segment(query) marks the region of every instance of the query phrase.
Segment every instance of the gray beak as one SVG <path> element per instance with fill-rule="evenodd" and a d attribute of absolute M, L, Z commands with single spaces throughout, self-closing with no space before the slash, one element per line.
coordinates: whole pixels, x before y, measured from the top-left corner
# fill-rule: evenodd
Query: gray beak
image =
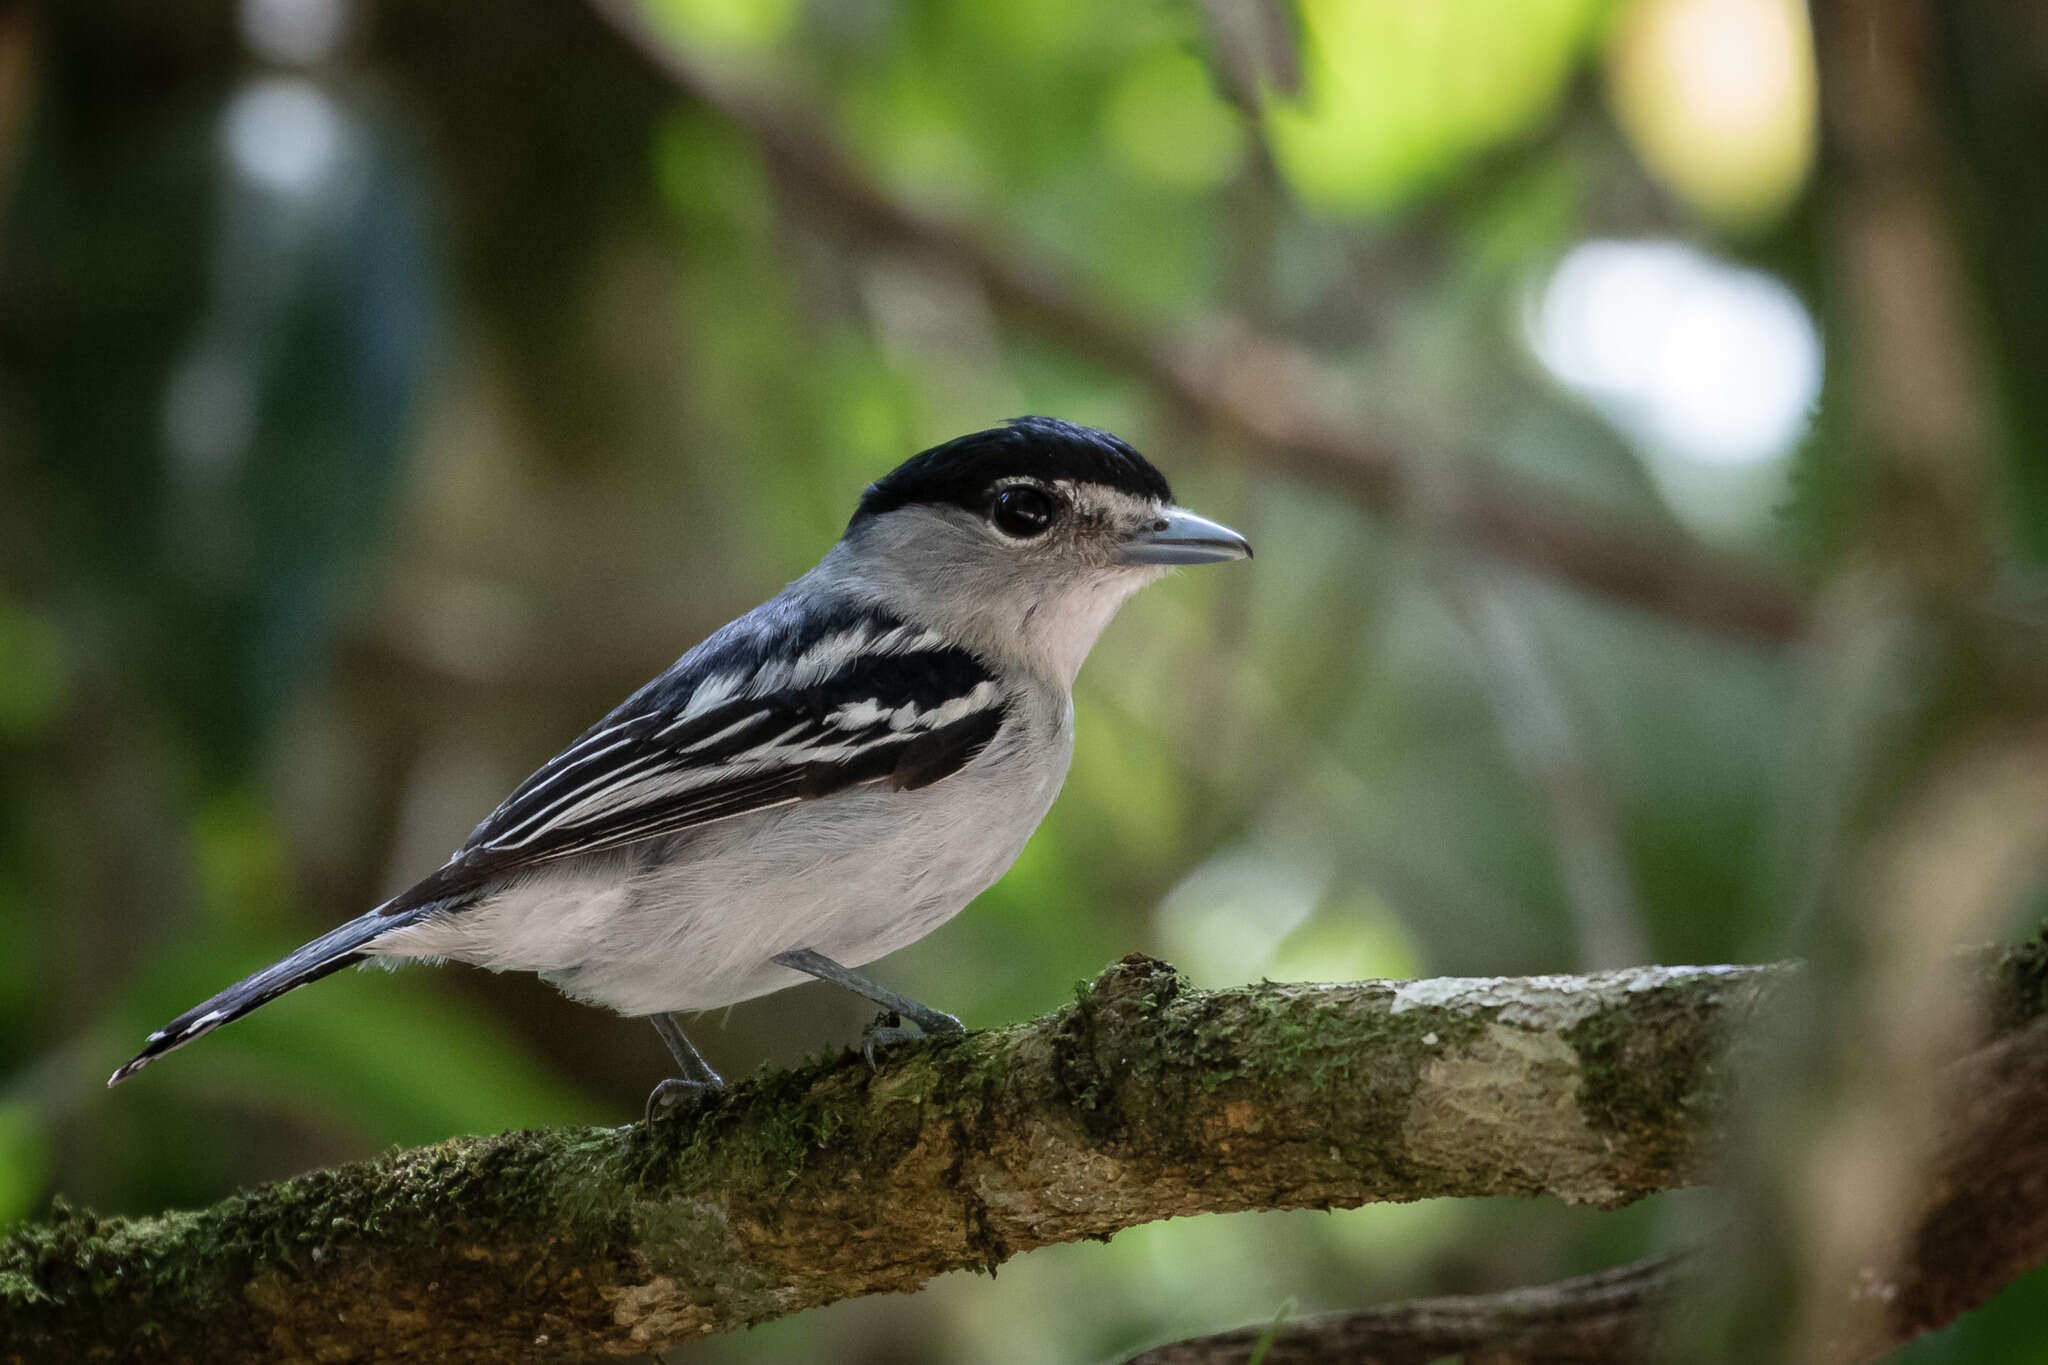
<path fill-rule="evenodd" d="M 1180 508 L 1171 508 L 1146 529 L 1134 535 L 1124 543 L 1120 555 L 1122 564 L 1172 566 L 1245 559 L 1252 558 L 1252 549 L 1244 537 L 1230 528 Z"/>

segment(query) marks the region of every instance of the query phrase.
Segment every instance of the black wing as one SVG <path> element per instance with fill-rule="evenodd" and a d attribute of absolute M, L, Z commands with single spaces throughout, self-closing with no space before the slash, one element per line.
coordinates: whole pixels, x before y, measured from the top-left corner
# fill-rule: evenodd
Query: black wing
<path fill-rule="evenodd" d="M 1007 715 L 1007 701 L 989 669 L 971 653 L 876 610 L 851 610 L 799 620 L 779 601 L 747 616 L 707 641 L 530 777 L 482 823 L 449 864 L 381 909 L 389 916 L 464 897 L 499 876 L 559 858 L 602 850 L 871 783 L 913 790 L 954 774 L 992 741 Z"/>

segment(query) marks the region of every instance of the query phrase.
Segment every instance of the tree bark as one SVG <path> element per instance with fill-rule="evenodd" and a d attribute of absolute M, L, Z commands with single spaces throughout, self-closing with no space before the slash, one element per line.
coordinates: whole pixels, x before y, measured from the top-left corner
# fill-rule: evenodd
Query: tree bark
<path fill-rule="evenodd" d="M 1490 1194 L 1545 1194 L 1608 1207 L 1708 1176 L 1743 1053 L 1724 1042 L 1792 971 L 1773 967 L 1642 968 L 1584 976 L 1191 989 L 1164 963 L 1131 956 L 1079 990 L 1075 1003 L 1032 1022 L 907 1049 L 873 1070 L 853 1054 L 763 1076 L 657 1125 L 471 1136 L 248 1190 L 205 1210 L 129 1220 L 61 1210 L 0 1240 L 0 1359 L 375 1360 L 408 1357 L 485 1361 L 640 1353 L 860 1294 L 913 1290 L 944 1270 L 992 1267 L 1016 1253 L 1183 1214 Z M 2038 944 L 1974 961 L 1996 988 L 1994 1018 L 2012 1036 L 2043 1011 L 2048 952 Z"/>
<path fill-rule="evenodd" d="M 1951 1116 L 1922 1158 L 1927 1174 L 1913 1223 L 1892 1265 L 1864 1267 L 1852 1280 L 1828 1287 L 1829 1296 L 1848 1304 L 1849 1332 L 1823 1344 L 1814 1358 L 1823 1365 L 1870 1360 L 1977 1307 L 2048 1256 L 2048 1018 L 2038 1020 L 1955 1063 L 1943 1078 Z M 1174 1342 L 1133 1356 L 1127 1365 L 1228 1365 L 1258 1354 L 1265 1365 L 1425 1365 L 1453 1356 L 1472 1365 L 1634 1365 L 1661 1358 L 1684 1339 L 1681 1302 L 1712 1273 L 1712 1255 L 1707 1250 L 1659 1257 L 1546 1285 L 1489 1294 L 1425 1299 L 1242 1329 Z"/>

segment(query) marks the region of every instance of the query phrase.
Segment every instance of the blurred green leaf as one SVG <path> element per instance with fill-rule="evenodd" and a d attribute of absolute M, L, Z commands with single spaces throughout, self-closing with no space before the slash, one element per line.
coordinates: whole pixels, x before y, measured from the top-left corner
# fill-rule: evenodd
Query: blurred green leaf
<path fill-rule="evenodd" d="M 193 822 L 192 841 L 198 903 L 206 916 L 237 933 L 270 931 L 287 924 L 295 901 L 286 850 L 256 794 L 245 790 L 219 793 L 197 812 Z"/>
<path fill-rule="evenodd" d="M 63 639 L 56 626 L 0 595 L 0 740 L 30 736 L 48 727 L 63 704 L 66 688 Z"/>
<path fill-rule="evenodd" d="M 0 1102 L 0 1230 L 28 1214 L 41 1202 L 46 1189 L 51 1165 L 47 1134 L 32 1108 L 24 1102 Z"/>
<path fill-rule="evenodd" d="M 1275 100 L 1267 114 L 1276 156 L 1297 191 L 1315 204 L 1385 213 L 1447 175 L 1470 154 L 1522 132 L 1556 102 L 1606 8 L 1599 0 L 1535 0 L 1508 8 L 1485 0 L 1449 0 L 1420 7 L 1397 0 L 1301 0 L 1306 82 L 1299 100 Z"/>
<path fill-rule="evenodd" d="M 1210 190 L 1230 179 L 1242 163 L 1246 138 L 1237 114 L 1219 98 L 1208 70 L 1191 54 L 1164 49 L 1147 55 L 1122 71 L 1111 91 L 1106 112 L 1106 132 L 1116 150 L 1139 173 L 1173 188 L 1191 191 Z"/>
<path fill-rule="evenodd" d="M 647 8 L 660 26 L 684 42 L 716 52 L 753 52 L 770 49 L 790 34 L 800 9 L 797 0 L 649 0 Z"/>

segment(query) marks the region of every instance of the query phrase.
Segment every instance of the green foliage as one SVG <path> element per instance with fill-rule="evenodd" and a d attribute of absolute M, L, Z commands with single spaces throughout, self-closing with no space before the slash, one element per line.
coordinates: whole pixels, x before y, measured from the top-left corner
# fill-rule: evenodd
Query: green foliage
<path fill-rule="evenodd" d="M 28 1104 L 17 1102 L 0 1106 L 0 1227 L 31 1214 L 46 1187 L 53 1164 L 40 1116 Z"/>
<path fill-rule="evenodd" d="M 1323 205 L 1382 212 L 1399 207 L 1425 186 L 1443 180 L 1474 152 L 1529 131 L 1558 100 L 1605 6 L 1594 0 L 1547 0 L 1515 6 L 1511 16 L 1489 0 L 1455 0 L 1422 8 L 1387 0 L 1306 0 L 1300 7 L 1306 87 L 1300 100 L 1277 104 L 1271 122 L 1276 155 L 1303 196 Z"/>
<path fill-rule="evenodd" d="M 1944 1329 L 1917 1340 L 1889 1357 L 1890 1365 L 1947 1365 L 1951 1362 L 1996 1362 L 2000 1365 L 2041 1365 L 2048 1360 L 2048 1338 L 2042 1334 L 2040 1305 L 2048 1295 L 2048 1267 L 2015 1280 L 1987 1304 Z"/>
<path fill-rule="evenodd" d="M 65 696 L 62 636 L 55 626 L 0 598 L 0 741 L 29 738 L 53 722 Z"/>

